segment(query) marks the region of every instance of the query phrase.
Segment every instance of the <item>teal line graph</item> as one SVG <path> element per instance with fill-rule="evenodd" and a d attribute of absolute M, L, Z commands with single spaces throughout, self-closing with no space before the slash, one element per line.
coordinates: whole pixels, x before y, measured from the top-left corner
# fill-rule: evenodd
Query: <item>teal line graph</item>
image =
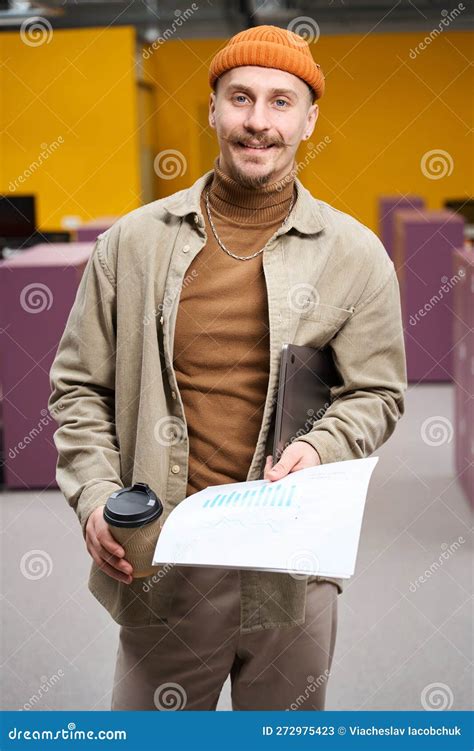
<path fill-rule="evenodd" d="M 255 490 L 247 490 L 243 492 L 219 493 L 205 500 L 202 505 L 203 508 L 223 507 L 228 508 L 232 507 L 271 506 L 282 506 L 287 507 L 293 505 L 295 498 L 295 491 L 296 485 L 278 485 L 274 486 L 268 483 Z"/>

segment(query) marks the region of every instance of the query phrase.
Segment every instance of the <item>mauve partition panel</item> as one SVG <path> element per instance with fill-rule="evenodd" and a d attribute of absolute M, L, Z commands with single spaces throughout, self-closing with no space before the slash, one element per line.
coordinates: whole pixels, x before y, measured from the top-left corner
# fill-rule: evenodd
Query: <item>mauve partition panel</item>
<path fill-rule="evenodd" d="M 379 236 L 383 243 L 390 257 L 393 257 L 394 235 L 394 219 L 396 211 L 400 209 L 423 209 L 425 204 L 423 198 L 419 196 L 414 195 L 410 196 L 380 196 L 378 203 L 378 218 Z"/>
<path fill-rule="evenodd" d="M 470 502 L 474 505 L 474 314 L 474 249 L 458 249 L 454 252 L 453 265 L 453 273 L 459 280 L 454 289 L 454 306 L 453 329 L 454 348 L 453 369 L 455 413 L 455 465 L 459 480 Z"/>
<path fill-rule="evenodd" d="M 94 245 L 93 243 L 67 243 L 63 244 L 40 244 L 0 263 L 0 342 L 5 482 L 8 488 L 43 488 L 56 486 L 55 475 L 57 455 L 53 440 L 53 434 L 57 426 L 46 407 L 50 393 L 49 371 L 74 300 L 79 282 Z"/>
<path fill-rule="evenodd" d="M 77 228 L 76 233 L 76 242 L 94 242 L 98 235 L 110 228 L 110 226 L 119 218 L 116 216 L 107 216 L 105 217 L 101 217 L 86 223 Z"/>
<path fill-rule="evenodd" d="M 395 213 L 394 261 L 400 285 L 407 361 L 408 381 L 413 382 L 449 382 L 452 378 L 452 323 L 453 289 L 455 282 L 452 278 L 453 253 L 456 248 L 463 247 L 464 219 L 450 211 L 415 210 L 401 209 Z"/>

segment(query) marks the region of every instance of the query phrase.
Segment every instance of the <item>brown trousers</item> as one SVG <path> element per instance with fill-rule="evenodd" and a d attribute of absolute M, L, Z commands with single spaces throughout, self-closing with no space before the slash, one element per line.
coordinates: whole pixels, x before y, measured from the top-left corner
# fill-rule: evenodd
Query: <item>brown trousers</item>
<path fill-rule="evenodd" d="M 266 629 L 246 634 L 240 634 L 240 594 L 239 573 L 237 569 L 181 566 L 178 586 L 168 623 L 129 627 L 122 626 L 120 630 L 111 706 L 111 710 L 215 710 L 223 684 L 230 673 L 232 688 L 232 709 L 237 710 L 323 710 L 336 637 L 337 621 L 337 586 L 330 582 L 308 582 L 305 624 L 301 626 Z"/>

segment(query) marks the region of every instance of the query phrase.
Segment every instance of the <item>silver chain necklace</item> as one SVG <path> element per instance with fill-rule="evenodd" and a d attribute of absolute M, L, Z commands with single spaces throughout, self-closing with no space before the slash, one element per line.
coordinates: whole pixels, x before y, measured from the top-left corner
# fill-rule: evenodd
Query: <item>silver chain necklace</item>
<path fill-rule="evenodd" d="M 250 260 L 262 253 L 265 249 L 269 241 L 258 251 L 248 256 L 240 256 L 233 253 L 225 247 L 218 235 L 211 217 L 209 201 L 209 187 L 205 193 L 205 201 L 207 214 L 212 231 L 217 242 L 222 249 L 224 251 L 230 256 L 238 260 L 247 261 L 245 260 Z M 294 204 L 294 193 L 293 193 L 287 214 L 281 226 L 284 226 L 288 220 L 290 214 Z"/>

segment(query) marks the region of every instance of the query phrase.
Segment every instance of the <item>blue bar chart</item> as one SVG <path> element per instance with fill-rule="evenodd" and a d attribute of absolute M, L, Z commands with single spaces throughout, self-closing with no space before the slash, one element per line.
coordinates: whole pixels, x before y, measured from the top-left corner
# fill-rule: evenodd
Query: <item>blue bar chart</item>
<path fill-rule="evenodd" d="M 213 496 L 206 498 L 202 504 L 202 508 L 217 508 L 268 507 L 287 507 L 293 505 L 295 498 L 295 485 L 284 485 L 267 483 L 257 489 L 240 492 L 234 491 L 227 493 L 217 493 Z"/>

